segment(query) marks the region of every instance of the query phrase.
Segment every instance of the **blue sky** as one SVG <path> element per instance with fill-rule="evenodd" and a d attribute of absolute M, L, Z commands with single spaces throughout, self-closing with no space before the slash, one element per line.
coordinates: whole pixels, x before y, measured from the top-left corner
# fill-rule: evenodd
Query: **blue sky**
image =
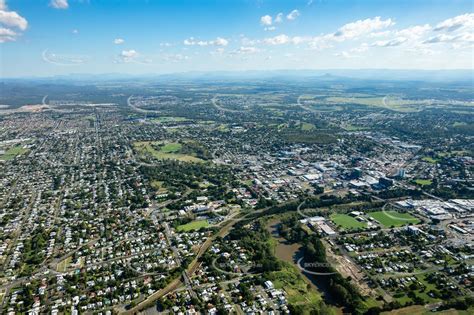
<path fill-rule="evenodd" d="M 472 1 L 454 0 L 392 0 L 293 0 L 281 1 L 259 0 L 169 0 L 0 0 L 0 73 L 2 77 L 41 76 L 74 73 L 162 73 L 194 71 L 299 69 L 378 68 L 409 69 L 473 69 L 474 17 Z"/>

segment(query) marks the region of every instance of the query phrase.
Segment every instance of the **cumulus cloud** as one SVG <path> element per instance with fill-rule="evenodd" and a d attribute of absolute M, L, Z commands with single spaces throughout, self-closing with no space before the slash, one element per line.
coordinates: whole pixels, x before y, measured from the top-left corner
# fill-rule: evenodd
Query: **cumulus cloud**
<path fill-rule="evenodd" d="M 291 21 L 295 20 L 300 14 L 300 12 L 299 11 L 295 9 L 296 10 L 291 11 L 287 16 L 286 18 Z"/>
<path fill-rule="evenodd" d="M 260 23 L 265 26 L 269 26 L 272 25 L 272 17 L 269 15 L 265 15 L 260 18 Z"/>
<path fill-rule="evenodd" d="M 23 31 L 27 29 L 28 23 L 26 19 L 18 14 L 17 12 L 8 10 L 5 0 L 0 0 L 0 43 L 15 41 L 20 34 L 13 29 L 17 29 Z"/>
<path fill-rule="evenodd" d="M 279 45 L 286 44 L 290 42 L 290 38 L 286 35 L 285 34 L 281 34 L 273 37 L 267 38 L 264 39 L 264 43 L 271 45 Z"/>
<path fill-rule="evenodd" d="M 433 31 L 441 31 L 452 32 L 456 30 L 469 27 L 473 27 L 474 25 L 474 13 L 465 13 L 467 14 L 460 15 L 443 21 L 436 25 L 436 26 Z"/>
<path fill-rule="evenodd" d="M 381 29 L 386 28 L 395 24 L 391 19 L 382 20 L 381 17 L 378 16 L 374 18 L 369 18 L 364 20 L 360 20 L 350 23 L 346 24 L 337 30 L 333 35 L 336 39 L 340 40 L 351 39 L 356 38 L 362 35 L 365 35 L 374 31 L 377 31 Z"/>
<path fill-rule="evenodd" d="M 15 41 L 17 34 L 16 32 L 10 29 L 6 28 L 0 28 L 0 43 L 2 43 L 10 41 Z"/>
<path fill-rule="evenodd" d="M 121 38 L 118 38 L 114 39 L 114 44 L 119 45 L 124 43 L 125 41 L 125 40 Z"/>
<path fill-rule="evenodd" d="M 50 6 L 56 9 L 67 9 L 69 7 L 68 0 L 51 0 L 50 2 Z"/>
<path fill-rule="evenodd" d="M 229 42 L 228 40 L 224 38 L 218 37 L 214 40 L 206 41 L 202 40 L 198 40 L 192 37 L 189 38 L 184 40 L 183 44 L 187 46 L 196 46 L 194 45 L 201 46 L 227 46 Z"/>
<path fill-rule="evenodd" d="M 400 36 L 413 39 L 419 38 L 427 32 L 431 30 L 431 26 L 429 24 L 425 24 L 423 25 L 419 25 L 410 27 L 396 32 L 397 35 Z"/>
<path fill-rule="evenodd" d="M 427 44 L 446 43 L 452 43 L 456 42 L 461 43 L 470 43 L 474 42 L 474 34 L 469 32 L 468 32 L 456 35 L 454 35 L 440 34 L 429 38 L 424 41 L 423 40 L 423 44 Z"/>
<path fill-rule="evenodd" d="M 124 50 L 121 52 L 121 56 L 125 58 L 133 58 L 137 56 L 138 56 L 138 52 L 136 50 L 130 49 L 132 50 Z"/>
<path fill-rule="evenodd" d="M 27 28 L 28 24 L 27 20 L 18 14 L 17 12 L 11 11 L 0 10 L 0 24 L 2 24 L 6 26 L 13 27 L 17 28 L 21 30 L 25 30 Z"/>
<path fill-rule="evenodd" d="M 243 46 L 237 50 L 238 55 L 239 54 L 252 54 L 256 53 L 260 51 L 258 48 L 250 46 L 249 47 Z"/>
<path fill-rule="evenodd" d="M 409 39 L 402 37 L 397 37 L 399 38 L 390 39 L 392 40 L 377 41 L 370 46 L 386 47 L 389 47 L 398 46 L 406 42 Z"/>
<path fill-rule="evenodd" d="M 283 20 L 283 13 L 278 13 L 276 17 L 275 18 L 274 23 L 281 23 Z"/>
<path fill-rule="evenodd" d="M 227 39 L 218 37 L 213 41 L 212 40 L 212 44 L 216 46 L 227 46 L 229 42 L 228 41 Z"/>
<path fill-rule="evenodd" d="M 179 62 L 188 60 L 190 58 L 186 55 L 178 54 L 167 54 L 163 56 L 163 60 L 170 62 L 176 63 Z"/>

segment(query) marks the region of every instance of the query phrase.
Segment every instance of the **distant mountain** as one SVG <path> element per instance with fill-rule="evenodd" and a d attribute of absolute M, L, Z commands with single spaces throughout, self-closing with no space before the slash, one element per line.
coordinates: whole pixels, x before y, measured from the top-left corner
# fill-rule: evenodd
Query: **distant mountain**
<path fill-rule="evenodd" d="M 10 81 L 44 81 L 60 83 L 67 81 L 90 82 L 110 81 L 145 80 L 205 80 L 266 79 L 290 79 L 294 80 L 303 79 L 309 79 L 325 81 L 336 81 L 346 79 L 381 80 L 386 81 L 422 81 L 433 82 L 474 81 L 474 71 L 469 69 L 449 70 L 408 70 L 402 69 L 398 70 L 392 69 L 322 69 L 320 70 L 276 70 L 262 71 L 258 70 L 240 71 L 209 71 L 197 72 L 199 71 L 177 73 L 161 74 L 148 74 L 136 75 L 117 73 L 93 74 L 81 73 L 48 77 L 6 78 L 0 80 L 5 82 Z"/>

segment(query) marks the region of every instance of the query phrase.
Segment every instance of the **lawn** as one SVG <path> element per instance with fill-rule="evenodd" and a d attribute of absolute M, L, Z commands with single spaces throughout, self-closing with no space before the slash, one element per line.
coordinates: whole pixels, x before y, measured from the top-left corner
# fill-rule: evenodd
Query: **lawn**
<path fill-rule="evenodd" d="M 438 161 L 437 159 L 427 156 L 426 156 L 421 159 L 424 161 L 432 164 L 436 164 Z"/>
<path fill-rule="evenodd" d="M 66 272 L 66 271 L 68 267 L 72 261 L 72 257 L 68 257 L 59 263 L 58 264 L 56 268 L 58 272 Z"/>
<path fill-rule="evenodd" d="M 282 269 L 278 271 L 274 271 L 269 274 L 268 279 L 272 281 L 276 289 L 282 289 L 287 292 L 288 298 L 288 302 L 291 304 L 303 304 L 309 305 L 318 303 L 322 299 L 321 294 L 314 290 L 308 290 L 307 286 L 308 286 L 307 282 L 303 279 L 296 267 L 292 265 L 287 262 L 282 262 Z"/>
<path fill-rule="evenodd" d="M 181 225 L 177 227 L 177 231 L 182 232 L 187 232 L 193 230 L 198 230 L 201 228 L 210 226 L 207 220 L 196 220 L 198 221 L 193 221 L 183 225 Z"/>
<path fill-rule="evenodd" d="M 363 228 L 367 227 L 365 222 L 360 222 L 353 217 L 350 216 L 345 214 L 331 214 L 330 218 L 335 224 L 343 228 L 348 230 L 355 229 Z"/>
<path fill-rule="evenodd" d="M 159 160 L 166 159 L 170 159 L 183 161 L 188 162 L 202 162 L 203 160 L 191 155 L 187 154 L 183 154 L 179 153 L 182 148 L 182 144 L 170 142 L 171 143 L 155 142 L 144 141 L 140 142 L 135 142 L 133 145 L 135 150 L 140 154 L 146 155 L 150 155 L 155 158 Z M 157 146 L 162 145 L 157 151 Z"/>
<path fill-rule="evenodd" d="M 428 179 L 418 179 L 414 180 L 414 183 L 418 184 L 416 185 L 424 186 L 428 186 L 432 184 L 432 180 Z"/>
<path fill-rule="evenodd" d="M 18 145 L 13 147 L 12 147 L 6 151 L 3 155 L 0 156 L 0 160 L 11 160 L 15 158 L 17 156 L 25 153 L 29 150 L 22 147 L 24 146 Z"/>
<path fill-rule="evenodd" d="M 310 123 L 303 122 L 301 125 L 301 130 L 305 131 L 309 131 L 315 129 L 315 125 Z"/>
<path fill-rule="evenodd" d="M 173 122 L 181 122 L 188 121 L 188 119 L 184 117 L 169 117 L 163 116 L 165 117 L 158 117 L 153 119 L 154 122 L 164 123 Z"/>
<path fill-rule="evenodd" d="M 386 227 L 394 226 L 396 227 L 401 226 L 412 223 L 416 224 L 420 222 L 420 220 L 414 217 L 407 213 L 401 213 L 394 211 L 379 211 L 375 212 L 368 213 L 368 215 L 376 220 Z"/>
<path fill-rule="evenodd" d="M 160 152 L 167 153 L 176 153 L 178 152 L 182 149 L 182 145 L 179 143 L 167 143 L 161 147 Z"/>

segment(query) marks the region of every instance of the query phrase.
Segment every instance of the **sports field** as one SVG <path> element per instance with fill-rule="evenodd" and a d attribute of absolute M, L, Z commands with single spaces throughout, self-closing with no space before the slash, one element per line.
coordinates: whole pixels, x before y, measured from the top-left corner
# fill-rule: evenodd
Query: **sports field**
<path fill-rule="evenodd" d="M 19 145 L 17 146 L 12 147 L 6 151 L 3 155 L 0 155 L 0 160 L 10 160 L 14 159 L 17 155 L 20 155 L 25 153 L 29 150 L 22 147 L 24 146 Z"/>
<path fill-rule="evenodd" d="M 416 224 L 420 222 L 420 220 L 407 213 L 402 213 L 395 211 L 378 211 L 374 212 L 368 213 L 368 215 L 376 220 L 386 227 L 396 226 L 395 227 L 406 225 L 411 223 Z"/>
<path fill-rule="evenodd" d="M 198 221 L 193 221 L 183 225 L 181 225 L 177 227 L 177 231 L 187 232 L 193 230 L 198 230 L 201 228 L 210 226 L 207 220 L 196 220 Z"/>
<path fill-rule="evenodd" d="M 357 229 L 366 227 L 366 223 L 364 222 L 360 222 L 353 217 L 345 214 L 331 214 L 330 218 L 335 224 L 347 230 Z"/>
<path fill-rule="evenodd" d="M 194 156 L 188 154 L 184 154 L 180 153 L 182 148 L 182 144 L 173 142 L 165 143 L 145 141 L 134 142 L 134 149 L 140 154 L 146 155 L 150 155 L 159 160 L 164 159 L 170 159 L 183 161 L 188 162 L 202 162 L 202 160 Z M 160 145 L 159 149 L 156 148 Z"/>

